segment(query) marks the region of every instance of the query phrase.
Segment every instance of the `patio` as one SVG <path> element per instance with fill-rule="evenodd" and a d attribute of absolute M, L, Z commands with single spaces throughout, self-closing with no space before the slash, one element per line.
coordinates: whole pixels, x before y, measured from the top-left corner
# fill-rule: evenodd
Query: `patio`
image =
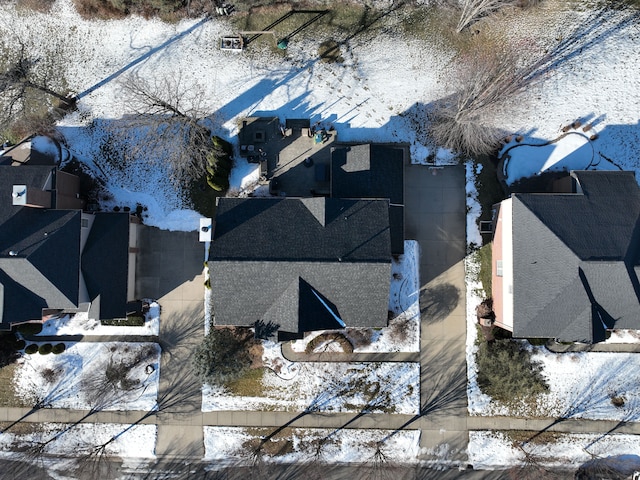
<path fill-rule="evenodd" d="M 277 117 L 252 117 L 244 120 L 240 133 L 241 155 L 246 157 L 249 161 L 261 164 L 261 182 L 269 185 L 269 190 L 272 195 L 292 197 L 330 196 L 330 175 L 331 147 L 336 139 L 336 131 L 324 130 L 319 123 L 312 126 L 308 119 L 288 119 L 283 126 Z"/>

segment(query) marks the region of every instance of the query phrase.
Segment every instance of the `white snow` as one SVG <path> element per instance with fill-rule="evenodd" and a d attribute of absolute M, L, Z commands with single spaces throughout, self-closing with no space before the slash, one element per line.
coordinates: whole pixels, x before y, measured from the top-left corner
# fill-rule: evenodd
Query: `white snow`
<path fill-rule="evenodd" d="M 159 378 L 160 358 L 160 348 L 157 344 L 145 343 L 108 342 L 104 343 L 81 342 L 66 344 L 66 350 L 59 354 L 41 354 L 25 355 L 18 360 L 18 366 L 13 380 L 17 394 L 28 405 L 35 405 L 38 401 L 51 408 L 66 408 L 84 410 L 95 408 L 102 410 L 150 410 L 156 407 Z M 134 365 L 126 369 L 126 379 L 130 384 L 125 388 L 117 381 L 122 377 L 118 377 L 110 383 L 105 381 L 108 367 L 121 365 Z M 154 370 L 148 374 L 146 370 L 150 364 Z"/>
<path fill-rule="evenodd" d="M 50 319 L 44 322 L 42 331 L 35 336 L 48 336 L 87 335 L 96 336 L 101 335 L 112 336 L 143 335 L 159 335 L 160 305 L 156 302 L 151 302 L 149 311 L 145 315 L 145 322 L 143 326 L 122 326 L 102 325 L 100 321 L 88 318 L 88 314 L 83 312 L 72 315 L 66 315 L 62 317 Z"/>
<path fill-rule="evenodd" d="M 115 456 L 123 458 L 155 458 L 156 425 L 133 425 L 106 423 L 94 423 L 66 424 L 56 423 L 46 424 L 28 424 L 33 431 L 29 433 L 15 434 L 10 431 L 4 432 L 0 437 L 0 455 L 7 457 L 18 457 L 25 453 L 15 453 L 46 442 L 57 435 L 56 440 L 47 444 L 43 453 L 53 455 L 81 456 L 90 454 L 94 448 L 112 440 L 105 448 L 104 453 L 109 456 Z"/>
<path fill-rule="evenodd" d="M 465 162 L 466 194 L 466 206 L 467 210 L 466 221 L 466 237 L 467 245 L 474 245 L 478 247 L 482 246 L 482 237 L 480 233 L 477 221 L 481 214 L 481 206 L 478 200 L 478 194 L 475 183 L 476 175 L 480 173 L 482 166 L 478 163 L 478 167 L 474 168 L 474 162 L 470 160 Z"/>
<path fill-rule="evenodd" d="M 503 171 L 507 183 L 511 184 L 520 179 L 552 171 L 564 171 L 593 169 L 618 170 L 615 165 L 601 157 L 597 152 L 597 140 L 592 141 L 589 137 L 590 132 L 572 131 L 566 133 L 553 143 L 543 142 L 539 140 L 524 138 L 521 143 L 513 140 L 503 148 L 501 157 L 504 161 Z"/>
<path fill-rule="evenodd" d="M 396 432 L 389 430 L 363 429 L 343 429 L 339 430 L 290 428 L 274 437 L 273 441 L 278 442 L 291 441 L 291 451 L 280 455 L 264 454 L 269 461 L 292 462 L 307 461 L 311 458 L 340 463 L 371 463 L 375 461 L 377 443 L 382 441 L 380 451 L 388 462 L 409 463 L 417 462 L 421 450 L 419 444 L 420 432 L 415 430 L 405 430 Z M 253 428 L 249 430 L 241 427 L 210 427 L 204 426 L 205 446 L 205 461 L 223 461 L 232 458 L 246 461 L 251 459 L 252 449 L 259 445 L 261 437 L 271 434 L 273 429 L 263 428 L 259 429 Z M 318 453 L 319 442 L 323 443 Z"/>
<path fill-rule="evenodd" d="M 552 441 L 542 442 L 533 440 L 528 442 L 515 442 L 508 437 L 508 433 L 487 431 L 469 431 L 469 462 L 477 469 L 507 468 L 513 466 L 522 466 L 525 462 L 527 456 L 534 459 L 539 465 L 573 468 L 594 460 L 616 459 L 608 465 L 624 468 L 632 466 L 632 474 L 634 468 L 640 471 L 640 457 L 636 457 L 640 451 L 640 438 L 635 435 L 611 434 L 604 435 L 596 434 L 553 434 L 556 438 Z"/>
<path fill-rule="evenodd" d="M 306 411 L 339 412 L 358 412 L 364 409 L 370 412 L 379 412 L 413 414 L 419 411 L 419 363 L 368 363 L 318 362 L 300 363 L 292 366 L 278 353 L 278 349 L 266 346 L 266 365 L 275 366 L 274 370 L 266 369 L 261 381 L 262 395 L 258 397 L 247 397 L 234 395 L 223 387 L 208 385 L 203 386 L 202 411 L 241 410 L 274 410 L 296 412 Z"/>
<path fill-rule="evenodd" d="M 237 132 L 239 118 L 262 112 L 276 112 L 281 118 L 302 116 L 332 124 L 342 141 L 408 142 L 411 146 L 412 163 L 426 163 L 430 154 L 436 163 L 453 162 L 451 154 L 431 144 L 426 136 L 425 106 L 448 95 L 451 55 L 422 40 L 409 40 L 381 34 L 371 38 L 355 37 L 343 52 L 344 64 L 317 62 L 316 47 L 321 38 L 293 40 L 284 58 L 265 52 L 231 56 L 217 50 L 219 36 L 228 33 L 228 26 L 220 20 L 186 20 L 173 24 L 133 17 L 117 21 L 85 21 L 76 14 L 71 0 L 57 0 L 49 14 L 38 14 L 22 10 L 18 15 L 11 3 L 0 4 L 0 29 L 20 38 L 37 59 L 64 58 L 56 68 L 64 74 L 64 84 L 81 95 L 77 109 L 58 124 L 72 152 L 105 182 L 111 197 L 100 199 L 103 207 L 146 205 L 145 223 L 169 229 L 196 230 L 198 214 L 190 210 L 157 159 L 138 158 L 123 165 L 94 163 L 101 145 L 108 145 L 109 122 L 117 122 L 127 109 L 115 74 L 128 65 L 148 78 L 169 78 L 181 71 L 185 84 L 202 84 L 216 134 L 232 141 Z M 509 151 L 508 180 L 549 170 L 591 167 L 637 169 L 640 156 L 640 125 L 637 118 L 640 101 L 639 51 L 636 24 L 610 29 L 608 22 L 594 22 L 581 30 L 591 32 L 579 38 L 573 54 L 559 63 L 557 72 L 528 89 L 525 101 L 513 102 L 512 109 L 496 120 L 497 126 L 511 132 L 524 132 L 522 144 Z M 560 414 L 578 392 L 585 395 L 570 414 L 587 418 L 637 418 L 637 397 L 632 387 L 638 367 L 635 358 L 621 354 L 554 355 L 536 351 L 535 357 L 543 361 L 552 389 L 539 409 Z M 263 400 L 203 395 L 210 408 L 306 408 L 315 397 L 324 408 L 340 410 L 343 406 L 334 398 L 324 398 L 319 383 L 332 393 L 338 392 L 345 379 L 354 375 L 370 384 L 376 378 L 393 399 L 419 380 L 416 365 L 349 365 L 321 364 L 303 365 L 294 380 L 283 381 L 270 372 L 265 375 L 265 387 L 273 396 Z M 591 14 L 588 8 L 578 9 L 550 1 L 522 16 L 510 11 L 497 17 L 506 35 L 526 45 L 534 39 L 538 46 L 554 45 Z M 468 316 L 467 356 L 469 372 L 469 408 L 472 413 L 488 413 L 488 403 L 474 384 L 475 308 L 478 285 L 467 284 Z M 92 358 L 84 343 L 73 345 L 61 356 L 46 355 L 46 363 L 67 359 L 61 367 L 74 392 L 79 364 Z M 257 168 L 237 159 L 230 182 L 237 189 L 248 189 L 256 180 Z M 578 131 L 549 146 L 530 147 L 523 144 L 539 144 L 559 138 L 562 127 L 580 118 L 599 138 L 587 141 Z M 18 378 L 24 378 L 23 391 L 32 385 L 46 393 L 26 365 L 43 367 L 35 357 L 23 363 Z M 467 182 L 473 224 L 468 223 L 468 241 L 477 244 L 475 194 Z M 625 396 L 625 408 L 610 405 L 609 394 Z M 414 412 L 418 401 L 414 398 L 399 411 Z M 86 407 L 82 401 L 67 398 L 58 402 Z M 591 391 L 593 378 L 602 391 Z M 564 372 L 573 373 L 580 379 L 575 381 Z M 468 272 L 475 268 L 467 261 Z"/>
<path fill-rule="evenodd" d="M 53 140 L 48 137 L 42 136 L 36 136 L 31 139 L 31 148 L 39 152 L 50 156 L 55 159 L 59 156 L 58 149 Z"/>

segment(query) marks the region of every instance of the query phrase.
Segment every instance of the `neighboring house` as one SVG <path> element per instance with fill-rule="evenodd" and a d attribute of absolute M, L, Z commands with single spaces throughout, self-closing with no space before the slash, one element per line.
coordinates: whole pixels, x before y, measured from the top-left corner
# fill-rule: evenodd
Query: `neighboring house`
<path fill-rule="evenodd" d="M 591 171 L 576 171 L 571 173 L 574 194 L 514 194 L 499 204 L 493 243 L 493 303 L 497 325 L 510 331 L 518 338 L 555 338 L 561 341 L 593 343 L 605 340 L 606 329 L 640 329 L 640 250 L 640 190 L 633 172 Z"/>
<path fill-rule="evenodd" d="M 278 339 L 300 338 L 306 331 L 348 327 L 383 327 L 387 325 L 391 266 L 391 244 L 388 200 L 342 199 L 318 197 L 301 199 L 287 198 L 219 198 L 214 234 L 209 260 L 216 325 L 252 326 L 263 322 L 271 333 L 278 332 Z"/>
<path fill-rule="evenodd" d="M 91 318 L 106 319 L 126 317 L 127 301 L 132 300 L 135 276 L 136 228 L 128 214 L 106 213 L 89 214 L 82 211 L 83 203 L 79 197 L 79 178 L 61 171 L 54 165 L 25 165 L 13 166 L 6 164 L 0 165 L 0 289 L 0 329 L 9 330 L 11 325 L 31 321 L 41 321 L 55 314 L 88 311 Z"/>

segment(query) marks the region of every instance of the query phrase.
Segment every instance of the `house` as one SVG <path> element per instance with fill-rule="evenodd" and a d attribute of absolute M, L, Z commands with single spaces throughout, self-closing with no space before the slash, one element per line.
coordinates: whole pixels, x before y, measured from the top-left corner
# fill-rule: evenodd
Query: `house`
<path fill-rule="evenodd" d="M 331 198 L 376 198 L 389 200 L 389 214 L 392 254 L 402 254 L 404 250 L 404 150 L 400 147 L 387 145 L 365 144 L 356 145 L 342 145 L 331 148 Z"/>
<path fill-rule="evenodd" d="M 604 340 L 607 329 L 640 329 L 640 250 L 640 189 L 632 172 L 593 171 L 573 171 L 571 175 L 573 188 L 570 194 L 514 194 L 499 204 L 494 234 L 492 291 L 496 325 L 513 332 L 515 338 L 554 338 L 560 341 L 594 343 Z"/>
<path fill-rule="evenodd" d="M 320 197 L 310 198 L 256 198 L 219 198 L 209 264 L 216 325 L 251 326 L 262 323 L 270 326 L 280 340 L 299 338 L 307 331 L 348 327 L 383 327 L 387 325 L 391 266 L 391 245 L 388 200 L 340 199 Z"/>
<path fill-rule="evenodd" d="M 9 330 L 12 325 L 32 321 L 42 321 L 53 315 L 86 311 L 91 318 L 108 319 L 126 317 L 127 301 L 133 299 L 137 234 L 135 220 L 125 213 L 87 213 L 82 211 L 83 203 L 79 196 L 79 178 L 45 162 L 41 164 L 17 164 L 5 163 L 0 166 L 0 289 L 0 329 Z"/>

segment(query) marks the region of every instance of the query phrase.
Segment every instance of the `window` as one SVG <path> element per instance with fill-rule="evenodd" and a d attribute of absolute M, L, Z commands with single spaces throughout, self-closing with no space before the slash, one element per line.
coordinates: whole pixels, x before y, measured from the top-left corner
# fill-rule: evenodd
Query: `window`
<path fill-rule="evenodd" d="M 503 276 L 503 265 L 502 260 L 497 260 L 496 263 L 496 276 L 501 277 Z"/>
<path fill-rule="evenodd" d="M 84 228 L 88 228 L 89 226 L 89 220 L 86 218 L 82 218 L 81 221 L 81 227 Z"/>

